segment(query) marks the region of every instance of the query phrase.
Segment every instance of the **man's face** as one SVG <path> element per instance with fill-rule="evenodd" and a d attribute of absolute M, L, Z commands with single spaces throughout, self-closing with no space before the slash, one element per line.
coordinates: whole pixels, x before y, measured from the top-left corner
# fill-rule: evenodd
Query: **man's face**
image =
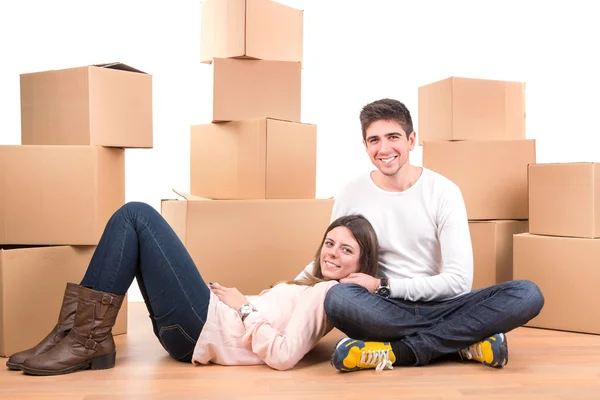
<path fill-rule="evenodd" d="M 366 131 L 366 138 L 364 142 L 366 150 L 374 166 L 386 176 L 393 176 L 397 174 L 405 164 L 409 166 L 409 152 L 414 148 L 416 135 L 413 130 L 408 137 L 400 125 L 394 121 L 380 120 L 371 124 Z"/>

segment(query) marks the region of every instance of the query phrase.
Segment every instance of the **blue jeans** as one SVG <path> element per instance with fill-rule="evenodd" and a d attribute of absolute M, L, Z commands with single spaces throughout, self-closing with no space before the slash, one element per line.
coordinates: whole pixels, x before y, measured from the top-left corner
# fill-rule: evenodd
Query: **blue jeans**
<path fill-rule="evenodd" d="M 328 291 L 325 301 L 326 314 L 334 326 L 350 337 L 356 339 L 374 341 L 401 341 L 413 350 L 417 360 L 416 365 L 424 365 L 441 356 L 459 351 L 496 333 L 505 333 L 526 323 L 540 313 L 544 303 L 544 298 L 538 287 L 530 281 L 521 280 L 506 282 L 486 288 L 472 291 L 460 297 L 447 301 L 415 302 L 398 299 L 387 299 L 369 292 L 361 286 L 352 284 L 337 284 Z"/>
<path fill-rule="evenodd" d="M 155 335 L 168 353 L 176 360 L 190 362 L 195 346 L 206 319 L 210 296 L 210 292 L 185 247 L 170 226 L 155 209 L 144 203 L 130 202 L 121 207 L 109 220 L 80 285 L 89 287 L 95 290 L 124 296 L 135 277 L 149 313 Z"/>

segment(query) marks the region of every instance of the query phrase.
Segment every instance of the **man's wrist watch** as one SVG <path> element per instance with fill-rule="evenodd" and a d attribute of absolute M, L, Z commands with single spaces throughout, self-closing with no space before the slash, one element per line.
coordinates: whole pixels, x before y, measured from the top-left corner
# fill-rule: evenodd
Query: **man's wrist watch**
<path fill-rule="evenodd" d="M 391 292 L 389 284 L 389 279 L 385 278 L 382 278 L 379 287 L 375 290 L 375 294 L 386 298 L 390 298 Z"/>
<path fill-rule="evenodd" d="M 251 304 L 247 303 L 249 304 L 242 305 L 238 311 L 242 321 L 250 314 L 255 311 L 257 311 L 255 307 Z"/>

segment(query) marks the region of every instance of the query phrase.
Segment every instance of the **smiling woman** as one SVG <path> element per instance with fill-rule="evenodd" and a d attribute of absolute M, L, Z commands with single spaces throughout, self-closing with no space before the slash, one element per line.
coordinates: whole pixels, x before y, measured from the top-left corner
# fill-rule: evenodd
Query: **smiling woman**
<path fill-rule="evenodd" d="M 378 251 L 379 245 L 374 229 L 368 220 L 361 215 L 346 215 L 338 218 L 331 223 L 324 235 L 314 260 L 309 269 L 315 273 L 304 271 L 297 279 L 287 283 L 299 285 L 311 285 L 328 280 L 339 280 L 345 278 L 353 273 L 361 273 L 371 276 L 376 276 L 378 271 Z"/>
<path fill-rule="evenodd" d="M 360 253 L 359 246 L 351 232 L 347 227 L 339 226 L 329 232 L 321 249 L 320 257 L 322 274 L 325 278 L 332 279 L 339 279 L 356 271 L 358 266 L 358 260 Z"/>
<path fill-rule="evenodd" d="M 373 227 L 364 217 L 355 215 L 340 217 L 330 224 L 315 255 L 316 274 L 296 282 L 280 283 L 256 296 L 246 296 L 237 290 L 214 282 L 208 288 L 199 272 L 203 265 L 195 265 L 185 247 L 166 220 L 148 204 L 132 202 L 120 208 L 109 221 L 80 284 L 68 283 L 58 321 L 52 332 L 35 347 L 13 355 L 7 362 L 7 367 L 31 375 L 61 375 L 84 369 L 107 369 L 115 366 L 116 348 L 111 332 L 126 292 L 135 278 L 142 289 L 154 332 L 164 349 L 176 360 L 196 364 L 247 365 L 266 364 L 275 369 L 284 370 L 292 368 L 333 328 L 325 316 L 324 301 L 329 289 L 351 274 L 364 276 L 375 275 L 378 264 L 378 243 Z"/>

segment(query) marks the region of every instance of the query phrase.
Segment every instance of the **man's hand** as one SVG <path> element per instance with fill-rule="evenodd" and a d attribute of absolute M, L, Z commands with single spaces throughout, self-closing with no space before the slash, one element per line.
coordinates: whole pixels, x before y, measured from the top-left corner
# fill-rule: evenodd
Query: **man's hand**
<path fill-rule="evenodd" d="M 212 291 L 219 299 L 221 301 L 236 311 L 238 311 L 244 305 L 249 303 L 248 299 L 238 290 L 235 288 L 229 288 L 222 286 L 217 283 L 211 283 L 210 287 Z"/>
<path fill-rule="evenodd" d="M 344 283 L 357 284 L 366 288 L 369 292 L 374 293 L 377 288 L 379 287 L 381 280 L 379 279 L 363 273 L 352 273 L 345 278 L 339 280 L 340 283 Z"/>

